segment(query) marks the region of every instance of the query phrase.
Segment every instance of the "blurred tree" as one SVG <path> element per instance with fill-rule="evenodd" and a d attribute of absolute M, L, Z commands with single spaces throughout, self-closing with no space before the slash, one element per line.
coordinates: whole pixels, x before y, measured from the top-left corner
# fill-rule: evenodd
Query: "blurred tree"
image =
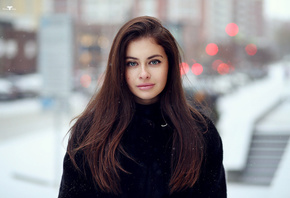
<path fill-rule="evenodd" d="M 254 64 L 255 66 L 262 67 L 275 60 L 276 59 L 275 54 L 270 50 L 272 49 L 262 48 L 258 48 L 257 52 L 256 54 L 252 56 L 248 56 L 248 60 Z"/>

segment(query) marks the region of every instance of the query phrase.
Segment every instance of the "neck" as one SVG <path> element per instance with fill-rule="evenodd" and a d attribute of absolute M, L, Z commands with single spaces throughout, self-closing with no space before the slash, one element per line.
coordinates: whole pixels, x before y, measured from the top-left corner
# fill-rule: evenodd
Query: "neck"
<path fill-rule="evenodd" d="M 148 105 L 156 103 L 159 101 L 159 96 L 156 97 L 151 99 L 143 99 L 136 97 L 135 98 L 135 102 L 142 105 Z"/>

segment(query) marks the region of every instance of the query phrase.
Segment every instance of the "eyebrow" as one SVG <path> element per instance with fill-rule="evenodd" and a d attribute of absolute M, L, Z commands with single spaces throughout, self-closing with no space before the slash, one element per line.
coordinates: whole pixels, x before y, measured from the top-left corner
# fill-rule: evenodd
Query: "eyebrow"
<path fill-rule="evenodd" d="M 158 54 L 154 55 L 153 55 L 147 58 L 147 59 L 151 59 L 156 57 L 160 57 L 163 58 L 163 56 Z M 138 58 L 127 56 L 126 59 L 129 59 L 138 60 Z"/>

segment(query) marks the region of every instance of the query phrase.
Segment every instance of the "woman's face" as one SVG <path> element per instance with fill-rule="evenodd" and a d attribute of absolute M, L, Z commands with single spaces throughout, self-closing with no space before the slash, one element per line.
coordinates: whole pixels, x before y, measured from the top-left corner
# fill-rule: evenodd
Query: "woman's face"
<path fill-rule="evenodd" d="M 127 47 L 125 61 L 126 59 L 126 72 L 125 70 L 126 81 L 130 90 L 135 96 L 135 102 L 142 104 L 150 104 L 154 103 L 159 100 L 159 95 L 165 87 L 167 81 L 168 67 L 168 59 L 166 54 L 162 46 L 158 45 L 152 38 L 142 38 L 135 40 L 131 41 Z"/>

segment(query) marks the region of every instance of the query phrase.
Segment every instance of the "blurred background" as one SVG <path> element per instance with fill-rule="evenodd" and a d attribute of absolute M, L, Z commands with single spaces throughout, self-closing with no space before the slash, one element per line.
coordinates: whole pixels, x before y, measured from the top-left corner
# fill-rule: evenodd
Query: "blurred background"
<path fill-rule="evenodd" d="M 111 44 L 116 33 L 123 23 L 136 16 L 148 15 L 158 17 L 172 33 L 183 50 L 183 61 L 181 71 L 185 90 L 189 99 L 193 98 L 212 109 L 207 112 L 217 126 L 224 143 L 224 161 L 228 185 L 228 197 L 268 197 L 289 198 L 290 190 L 287 184 L 290 178 L 290 50 L 290 1 L 284 0 L 106 0 L 0 0 L 0 154 L 1 158 L 0 169 L 0 197 L 6 198 L 23 197 L 37 197 L 48 198 L 57 197 L 62 171 L 62 162 L 66 147 L 67 138 L 66 134 L 70 126 L 70 120 L 82 112 L 90 98 L 95 92 L 101 82 Z"/>

